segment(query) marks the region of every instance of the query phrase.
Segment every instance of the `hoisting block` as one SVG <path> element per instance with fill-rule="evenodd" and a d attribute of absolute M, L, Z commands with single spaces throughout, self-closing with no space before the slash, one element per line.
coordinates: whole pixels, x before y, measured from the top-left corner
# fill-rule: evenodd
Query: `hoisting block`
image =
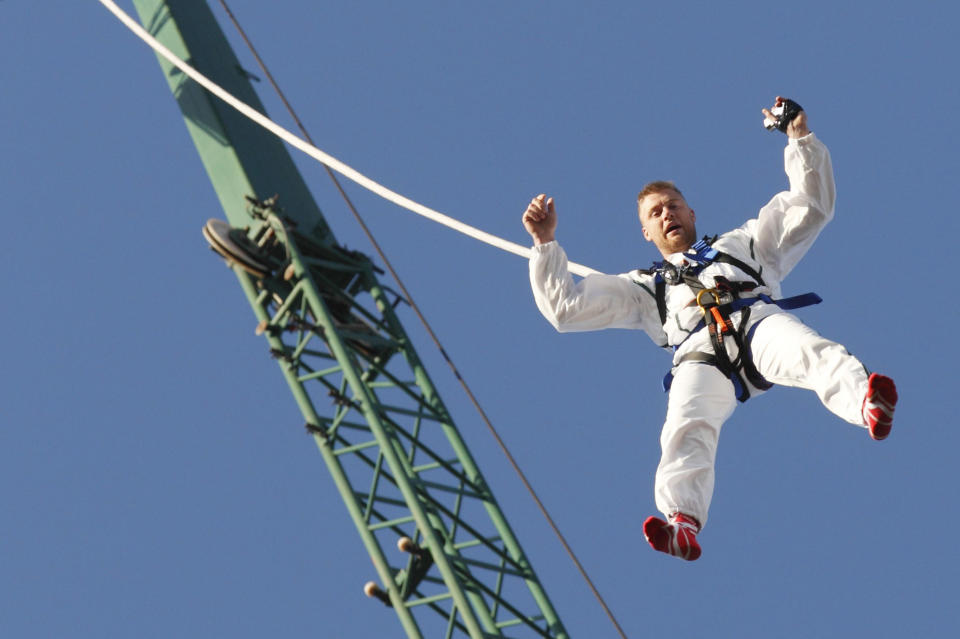
<path fill-rule="evenodd" d="M 381 589 L 374 581 L 368 581 L 364 587 L 364 592 L 368 598 L 377 598 L 388 607 L 392 607 L 388 594 Z"/>

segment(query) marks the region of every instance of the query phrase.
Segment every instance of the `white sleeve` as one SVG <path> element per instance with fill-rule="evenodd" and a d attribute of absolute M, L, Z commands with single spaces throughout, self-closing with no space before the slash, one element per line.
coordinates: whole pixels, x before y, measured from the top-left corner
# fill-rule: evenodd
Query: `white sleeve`
<path fill-rule="evenodd" d="M 790 190 L 779 193 L 761 210 L 757 219 L 746 224 L 756 239 L 757 256 L 764 266 L 773 270 L 776 280 L 781 280 L 791 271 L 810 248 L 822 229 L 833 217 L 836 194 L 831 159 L 827 147 L 811 133 L 803 138 L 789 140 L 784 153 L 785 171 L 789 179 Z"/>
<path fill-rule="evenodd" d="M 537 307 L 548 321 L 560 332 L 588 331 L 609 328 L 640 329 L 645 331 L 658 346 L 667 343 L 659 318 L 652 284 L 639 283 L 627 275 L 592 274 L 575 283 L 568 270 L 566 254 L 556 241 L 534 247 L 530 263 L 530 281 Z"/>

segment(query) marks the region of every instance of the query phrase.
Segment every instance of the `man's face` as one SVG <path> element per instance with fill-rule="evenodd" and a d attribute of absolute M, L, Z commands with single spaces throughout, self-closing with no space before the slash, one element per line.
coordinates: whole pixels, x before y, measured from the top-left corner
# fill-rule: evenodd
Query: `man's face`
<path fill-rule="evenodd" d="M 674 253 L 685 251 L 696 241 L 695 215 L 680 194 L 670 189 L 645 196 L 641 201 L 639 207 L 639 216 L 644 236 L 648 241 L 652 241 L 664 257 Z"/>

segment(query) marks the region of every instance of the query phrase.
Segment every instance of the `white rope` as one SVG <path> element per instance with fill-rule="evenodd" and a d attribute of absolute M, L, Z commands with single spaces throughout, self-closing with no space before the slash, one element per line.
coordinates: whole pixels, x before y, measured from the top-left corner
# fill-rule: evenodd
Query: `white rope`
<path fill-rule="evenodd" d="M 503 239 L 466 224 L 407 198 L 383 186 L 305 141 L 238 99 L 207 78 L 174 54 L 152 36 L 139 24 L 110 0 L 98 0 L 101 4 L 117 17 L 125 26 L 164 58 L 206 89 L 245 116 L 296 148 L 366 189 L 399 206 L 489 245 L 528 259 L 531 255 L 531 249 Z M 569 272 L 582 276 L 598 272 L 588 267 L 570 261 L 568 268 Z"/>

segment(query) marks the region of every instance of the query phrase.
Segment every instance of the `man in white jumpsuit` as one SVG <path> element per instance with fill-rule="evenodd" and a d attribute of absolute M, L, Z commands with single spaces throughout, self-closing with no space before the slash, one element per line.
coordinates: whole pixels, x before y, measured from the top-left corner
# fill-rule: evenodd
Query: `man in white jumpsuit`
<path fill-rule="evenodd" d="M 796 104 L 778 97 L 773 110 L 763 109 L 767 124 L 774 121 L 789 137 L 785 153 L 785 169 L 791 188 L 774 196 L 756 218 L 714 240 L 710 247 L 734 260 L 701 261 L 691 249 L 696 242 L 695 215 L 676 186 L 669 182 L 651 182 L 637 197 L 643 236 L 654 244 L 664 258 L 659 270 L 637 270 L 619 275 L 592 274 L 576 283 L 567 270 L 567 257 L 555 239 L 557 217 L 553 199 L 542 195 L 533 199 L 523 215 L 523 224 L 535 241 L 529 274 L 537 307 L 558 331 L 566 332 L 616 328 L 642 329 L 659 345 L 674 351 L 667 413 L 661 436 L 662 455 L 655 481 L 656 506 L 667 518 L 649 517 L 644 524 L 644 535 L 654 549 L 692 561 L 702 554 L 696 536 L 706 522 L 714 485 L 714 463 L 720 428 L 733 411 L 743 387 L 754 396 L 770 386 L 739 374 L 725 374 L 716 364 L 716 331 L 731 360 L 739 361 L 739 346 L 765 382 L 814 390 L 829 411 L 852 424 L 866 428 L 877 441 L 889 435 L 897 393 L 892 379 L 871 373 L 841 345 L 824 338 L 772 302 L 781 298 L 780 282 L 793 269 L 834 214 L 835 189 L 829 150 L 808 130 L 806 114 Z M 718 305 L 732 297 L 742 306 L 726 306 L 726 318 L 715 316 L 719 323 L 709 330 L 704 325 L 710 301 Z M 657 302 L 657 279 L 671 269 L 675 276 L 665 285 L 661 283 L 662 307 Z M 777 120 L 786 104 L 797 107 L 790 120 Z M 731 340 L 735 333 L 743 337 L 742 342 Z"/>

